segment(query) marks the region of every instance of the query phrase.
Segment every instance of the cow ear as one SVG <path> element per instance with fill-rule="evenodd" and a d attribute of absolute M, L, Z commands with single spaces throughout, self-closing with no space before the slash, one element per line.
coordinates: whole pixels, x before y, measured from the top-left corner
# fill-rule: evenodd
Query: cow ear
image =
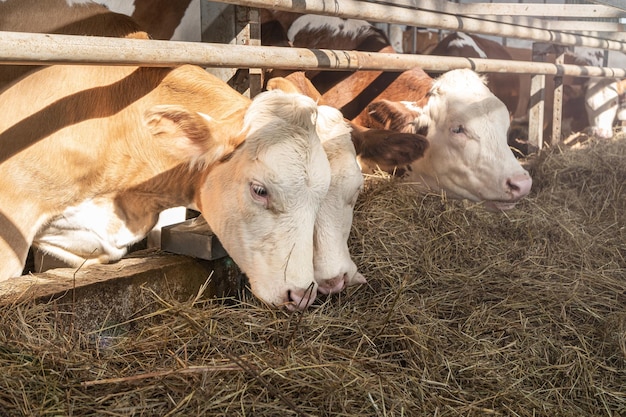
<path fill-rule="evenodd" d="M 169 151 L 179 158 L 187 160 L 193 165 L 197 164 L 208 165 L 222 158 L 231 152 L 238 143 L 232 140 L 227 140 L 233 135 L 224 135 L 224 126 L 206 115 L 189 111 L 182 106 L 170 105 L 160 105 L 153 107 L 144 114 L 144 122 L 153 137 L 160 138 Z"/>
<path fill-rule="evenodd" d="M 274 90 L 261 93 L 254 98 L 252 104 L 245 115 L 256 114 L 260 117 L 260 114 L 270 114 L 273 118 L 284 121 L 285 123 L 308 129 L 314 128 L 317 118 L 317 105 L 312 99 L 301 94 L 287 93 L 281 90 Z"/>
<path fill-rule="evenodd" d="M 266 90 L 280 90 L 289 93 L 301 93 L 296 86 L 296 85 L 289 80 L 283 77 L 274 77 L 267 81 Z"/>
<path fill-rule="evenodd" d="M 429 145 L 428 140 L 424 136 L 417 134 L 395 132 L 387 130 L 361 128 L 352 130 L 353 140 L 357 154 L 361 160 L 367 160 L 369 164 L 377 165 L 386 170 L 399 166 L 407 165 L 422 157 Z"/>
<path fill-rule="evenodd" d="M 404 103 L 385 100 L 381 100 L 369 104 L 366 109 L 369 116 L 383 128 L 394 131 L 412 133 L 415 131 L 415 121 L 422 116 L 423 109 L 411 105 L 411 103 Z"/>
<path fill-rule="evenodd" d="M 298 71 L 287 75 L 286 79 L 290 81 L 301 93 L 306 95 L 314 100 L 319 103 L 321 101 L 322 97 L 321 93 L 317 89 L 303 71 Z"/>
<path fill-rule="evenodd" d="M 289 93 L 299 93 L 307 96 L 319 103 L 322 97 L 320 92 L 315 88 L 311 81 L 307 78 L 303 72 L 295 72 L 285 77 L 275 77 L 268 80 L 266 88 L 268 90 L 280 90 Z"/>

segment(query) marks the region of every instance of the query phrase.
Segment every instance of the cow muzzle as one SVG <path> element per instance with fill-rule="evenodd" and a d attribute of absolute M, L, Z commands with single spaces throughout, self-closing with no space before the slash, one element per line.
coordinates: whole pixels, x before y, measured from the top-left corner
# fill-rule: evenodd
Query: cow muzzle
<path fill-rule="evenodd" d="M 345 273 L 341 276 L 319 282 L 319 286 L 318 289 L 320 293 L 325 294 L 331 294 L 341 292 L 345 288 L 349 286 L 359 284 L 363 284 L 367 282 L 365 278 L 360 272 L 356 272 L 351 276 L 347 273 Z"/>
<path fill-rule="evenodd" d="M 286 301 L 283 305 L 290 311 L 301 311 L 306 309 L 313 303 L 317 296 L 317 289 L 315 284 L 311 283 L 308 288 L 302 289 L 291 289 L 287 291 L 286 297 Z"/>

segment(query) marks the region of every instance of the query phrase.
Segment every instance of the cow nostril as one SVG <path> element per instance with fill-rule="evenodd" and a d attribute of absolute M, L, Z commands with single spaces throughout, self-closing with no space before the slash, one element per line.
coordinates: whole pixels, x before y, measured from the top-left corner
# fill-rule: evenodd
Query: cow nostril
<path fill-rule="evenodd" d="M 290 289 L 286 291 L 286 305 L 288 309 L 292 311 L 299 310 L 303 310 L 313 303 L 317 295 L 317 289 L 314 284 L 304 289 Z"/>
<path fill-rule="evenodd" d="M 526 173 L 513 176 L 507 179 L 505 185 L 507 191 L 513 199 L 518 199 L 528 195 L 532 186 L 532 180 L 529 175 Z"/>
<path fill-rule="evenodd" d="M 507 180 L 506 184 L 509 189 L 515 193 L 520 191 L 520 187 L 516 184 L 510 179 L 507 179 Z"/>

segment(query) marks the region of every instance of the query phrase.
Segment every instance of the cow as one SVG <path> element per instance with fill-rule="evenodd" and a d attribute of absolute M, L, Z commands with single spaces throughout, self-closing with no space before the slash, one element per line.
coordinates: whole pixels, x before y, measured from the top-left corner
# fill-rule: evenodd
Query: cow
<path fill-rule="evenodd" d="M 352 224 L 354 207 L 363 185 L 363 177 L 357 161 L 355 148 L 352 139 L 352 128 L 343 118 L 342 114 L 335 108 L 328 106 L 318 106 L 318 117 L 317 130 L 330 165 L 331 181 L 326 196 L 322 201 L 315 223 L 314 238 L 314 275 L 320 293 L 327 294 L 340 292 L 346 286 L 366 283 L 365 277 L 359 273 L 349 251 L 348 242 Z"/>
<path fill-rule="evenodd" d="M 199 16 L 200 10 L 200 0 L 179 0 L 175 1 L 167 0 L 96 0 L 112 11 L 130 16 L 152 39 L 167 40 L 200 41 L 201 23 Z"/>
<path fill-rule="evenodd" d="M 617 111 L 618 94 L 616 80 L 608 79 L 565 76 L 563 80 L 562 123 L 564 135 L 578 131 L 589 130 L 591 134 L 600 137 L 612 137 L 613 133 L 612 125 Z M 528 142 L 528 130 L 530 79 L 530 75 L 524 74 L 490 73 L 488 77 L 490 89 L 506 104 L 512 116 L 512 126 L 509 137 L 509 144 L 525 155 L 535 150 Z M 531 61 L 533 52 L 529 49 L 506 47 L 498 43 L 476 35 L 453 32 L 440 41 L 429 53 L 433 55 Z M 564 60 L 566 64 L 601 66 L 603 55 L 600 51 L 587 48 L 577 48 L 565 52 Z M 544 107 L 544 136 L 549 138 L 552 134 L 554 76 L 546 76 Z M 554 58 L 553 45 L 547 44 L 538 52 L 543 61 L 551 62 Z"/>
<path fill-rule="evenodd" d="M 509 111 L 512 121 L 508 136 L 508 143 L 518 157 L 522 157 L 531 153 L 536 150 L 528 142 L 528 101 L 523 102 L 526 107 L 522 110 L 518 109 L 521 101 L 521 78 L 525 77 L 529 80 L 528 76 L 512 73 L 490 73 L 486 75 L 490 90 L 504 103 Z M 451 32 L 426 52 L 431 55 L 489 59 L 496 59 L 513 60 L 512 55 L 506 47 L 494 41 L 475 35 L 458 32 Z M 529 90 L 530 83 L 526 82 L 523 86 Z"/>
<path fill-rule="evenodd" d="M 402 174 L 404 179 L 430 191 L 443 192 L 450 197 L 482 202 L 491 210 L 508 210 L 530 192 L 532 181 L 529 174 L 515 158 L 507 144 L 507 131 L 509 127 L 509 113 L 506 107 L 488 88 L 484 78 L 467 69 L 449 71 L 435 80 L 418 67 L 398 73 L 387 73 L 380 71 L 363 71 L 335 73 L 321 72 L 308 77 L 321 95 L 320 104 L 336 106 L 352 123 L 366 128 L 383 129 L 424 135 L 429 144 L 422 157 L 396 167 L 390 171 Z M 287 31 L 289 40 L 296 47 L 334 48 L 338 45 L 366 46 L 377 52 L 394 52 L 383 33 L 367 22 L 354 20 L 305 15 L 292 20 Z M 363 166 L 363 172 L 370 172 L 377 167 Z M 385 152 L 385 143 L 380 143 L 380 153 Z"/>
<path fill-rule="evenodd" d="M 336 213 L 343 213 L 344 220 L 341 227 L 328 225 L 325 229 L 333 232 L 315 233 L 316 247 L 330 248 L 344 242 L 334 250 L 327 250 L 327 256 L 314 256 L 316 274 L 322 273 L 322 277 L 337 277 L 337 279 L 325 279 L 325 285 L 320 284 L 319 292 L 326 292 L 329 282 L 339 282 L 330 292 L 338 292 L 342 287 L 341 280 L 347 285 L 365 282 L 365 278 L 358 272 L 345 274 L 343 280 L 338 273 L 324 271 L 335 269 L 337 265 L 345 265 L 345 270 L 354 271 L 346 243 L 349 236 L 354 207 L 358 194 L 355 187 L 362 187 L 363 181 L 360 168 L 368 163 L 372 166 L 385 167 L 393 167 L 404 164 L 423 156 L 428 143 L 424 137 L 415 134 L 395 132 L 382 129 L 367 129 L 350 122 L 335 108 L 327 105 L 320 105 L 318 109 L 328 115 L 324 120 L 332 120 L 333 129 L 325 129 L 336 134 L 319 134 L 331 166 L 332 179 L 327 198 L 323 201 L 318 220 L 319 224 L 336 217 Z M 302 71 L 298 71 L 283 77 L 270 78 L 266 87 L 269 90 L 280 90 L 291 93 L 300 93 L 308 96 L 319 102 L 322 97 Z M 335 260 L 331 253 L 339 255 Z M 322 213 L 329 209 L 328 215 Z M 331 141 L 325 138 L 331 136 Z"/>
<path fill-rule="evenodd" d="M 169 206 L 188 206 L 200 210 L 233 259 L 249 277 L 253 294 L 269 304 L 303 308 L 311 304 L 317 290 L 313 268 L 313 230 L 318 209 L 330 185 L 330 167 L 315 128 L 317 105 L 306 96 L 274 92 L 262 94 L 250 102 L 200 68 L 191 66 L 164 69 L 115 67 L 55 66 L 35 71 L 0 94 L 0 179 L 0 253 L 4 263 L 0 267 L 0 280 L 19 275 L 31 243 L 70 264 L 117 261 L 129 245 L 143 238 L 155 223 L 158 213 Z M 44 86 L 50 86 L 44 94 L 31 94 Z"/>
<path fill-rule="evenodd" d="M 0 279 L 18 275 L 31 242 L 73 265 L 114 261 L 124 255 L 127 245 L 141 238 L 154 222 L 154 215 L 174 202 L 200 209 L 235 261 L 249 276 L 253 292 L 268 304 L 287 304 L 288 309 L 306 308 L 314 299 L 317 288 L 324 293 L 333 293 L 348 285 L 365 281 L 347 252 L 347 236 L 338 242 L 327 238 L 350 229 L 352 206 L 362 181 L 345 123 L 335 125 L 338 118 L 301 95 L 273 93 L 250 102 L 198 67 L 186 66 L 168 69 L 60 66 L 38 69 L 1 93 L 6 112 L 1 138 L 0 169 L 5 174 L 1 189 L 10 189 L 17 185 L 37 186 L 39 180 L 51 181 L 44 203 L 18 214 L 10 210 L 29 201 L 26 191 L 2 192 L 0 253 L 8 260 L 0 269 Z M 25 101 L 38 86 L 45 86 L 53 92 L 33 100 L 32 108 Z M 310 225 L 311 217 L 315 218 L 313 234 L 300 233 Z M 24 168 L 34 173 L 18 180 L 17 172 Z M 64 144 L 53 152 L 44 152 L 50 144 Z M 323 139 L 329 156 L 323 153 L 316 131 Z M 41 159 L 41 169 L 30 169 L 34 159 Z M 275 164 L 266 162 L 278 152 L 282 155 Z M 328 183 L 329 164 L 337 174 Z M 111 142 L 112 152 L 104 152 L 104 141 Z M 53 179 L 68 186 L 65 194 Z M 278 224 L 268 229 L 266 216 Z M 71 92 L 62 82 L 72 78 Z M 206 155 L 208 145 L 215 148 L 212 156 Z M 93 139 L 86 147 L 81 135 Z M 293 155 L 310 155 L 304 162 Z M 314 249 L 313 266 L 307 252 Z M 8 102 L 22 103 L 15 108 L 7 106 Z M 324 216 L 312 216 L 318 207 Z M 22 150 L 23 141 L 34 143 Z M 267 117 L 255 123 L 255 116 Z M 49 16 L 58 9 L 45 10 Z M 132 37 L 148 37 L 135 32 Z M 279 283 L 269 282 L 280 276 Z M 291 245 L 288 255 L 283 249 Z M 296 143 L 287 142 L 291 135 Z M 100 129 L 90 130 L 95 123 Z"/>
<path fill-rule="evenodd" d="M 429 51 L 430 55 L 463 57 L 472 58 L 495 59 L 512 60 L 512 57 L 505 47 L 494 41 L 479 36 L 467 34 L 460 32 L 453 32 L 446 36 Z M 504 103 L 511 114 L 516 113 L 520 92 L 520 83 L 519 74 L 511 73 L 489 73 L 486 76 L 490 90 Z"/>
<path fill-rule="evenodd" d="M 147 38 L 146 34 L 133 19 L 125 15 L 112 12 L 105 7 L 90 0 L 75 1 L 65 0 L 47 0 L 44 7 L 40 1 L 32 0 L 0 0 L 0 30 L 6 31 L 95 36 L 138 38 Z M 0 65 L 0 89 L 16 79 L 37 67 L 28 65 L 20 66 L 14 66 Z"/>

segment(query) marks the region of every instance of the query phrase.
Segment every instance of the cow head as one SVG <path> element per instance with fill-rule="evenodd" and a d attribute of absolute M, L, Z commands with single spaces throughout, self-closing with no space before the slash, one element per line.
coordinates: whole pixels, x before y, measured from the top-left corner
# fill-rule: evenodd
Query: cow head
<path fill-rule="evenodd" d="M 363 177 L 356 156 L 355 145 L 358 141 L 354 135 L 360 135 L 357 127 L 346 121 L 340 111 L 334 108 L 322 105 L 318 107 L 317 131 L 329 161 L 331 170 L 331 183 L 327 194 L 323 201 L 316 221 L 314 237 L 315 252 L 314 256 L 315 278 L 321 293 L 332 293 L 341 291 L 345 286 L 365 282 L 365 278 L 359 273 L 350 255 L 347 243 L 353 218 L 353 209 L 363 184 Z M 294 72 L 285 77 L 276 77 L 269 80 L 266 87 L 270 90 L 278 89 L 283 91 L 304 94 L 317 101 L 322 97 L 303 72 Z"/>
<path fill-rule="evenodd" d="M 529 193 L 532 182 L 528 172 L 522 168 L 507 145 L 507 131 L 509 127 L 509 114 L 503 103 L 492 94 L 481 77 L 472 71 L 463 69 L 450 71 L 444 74 L 433 83 L 426 101 L 422 103 L 405 103 L 378 101 L 371 104 L 368 109 L 383 126 L 425 133 L 429 144 L 422 158 L 416 160 L 409 165 L 405 176 L 407 180 L 419 183 L 431 190 L 444 192 L 451 197 L 485 202 L 488 209 L 505 210 L 513 207 L 517 201 Z"/>
<path fill-rule="evenodd" d="M 259 94 L 247 108 L 239 131 L 233 129 L 230 134 L 241 137 L 231 142 L 240 143 L 236 149 L 217 163 L 207 166 L 196 197 L 196 204 L 228 253 L 248 277 L 252 291 L 258 298 L 271 305 L 284 306 L 291 310 L 307 308 L 315 299 L 317 292 L 313 266 L 313 232 L 319 208 L 328 190 L 330 182 L 330 167 L 316 131 L 317 104 L 309 98 L 298 94 L 288 94 L 278 90 Z M 228 120 L 212 120 L 206 115 L 205 119 L 210 134 L 228 134 L 223 125 L 233 124 Z"/>
<path fill-rule="evenodd" d="M 363 184 L 363 177 L 359 166 L 356 161 L 356 153 L 351 137 L 351 127 L 344 119 L 340 111 L 329 106 L 318 106 L 318 116 L 317 131 L 327 156 L 332 174 L 329 190 L 321 205 L 315 225 L 314 242 L 314 260 L 315 278 L 321 293 L 340 292 L 345 286 L 365 282 L 365 278 L 359 273 L 350 255 L 347 243 L 353 219 L 353 209 Z"/>

